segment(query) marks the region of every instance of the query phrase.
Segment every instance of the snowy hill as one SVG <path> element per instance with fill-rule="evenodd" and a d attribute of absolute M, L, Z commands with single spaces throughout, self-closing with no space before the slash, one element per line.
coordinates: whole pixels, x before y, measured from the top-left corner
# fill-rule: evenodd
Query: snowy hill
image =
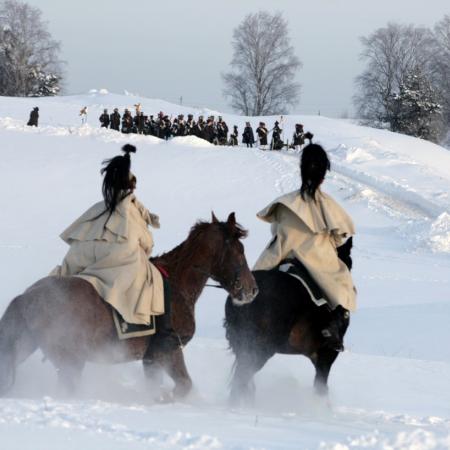
<path fill-rule="evenodd" d="M 288 116 L 284 118 L 285 138 L 291 138 L 295 123 L 301 122 L 329 152 L 333 168 L 323 188 L 340 200 L 355 219 L 358 233 L 354 251 L 354 275 L 359 294 L 359 311 L 354 315 L 346 340 L 347 351 L 339 357 L 331 372 L 329 405 L 317 400 L 312 393 L 313 369 L 305 358 L 275 356 L 257 377 L 257 404 L 254 410 L 231 411 L 226 407 L 227 389 L 232 362 L 222 328 L 225 293 L 206 288 L 197 307 L 197 335 L 184 352 L 197 391 L 185 404 L 157 405 L 146 388 L 139 363 L 114 367 L 88 366 L 79 399 L 56 398 L 54 369 L 37 354 L 19 368 L 18 380 L 8 399 L 0 399 L 1 449 L 119 448 L 204 449 L 241 449 L 450 448 L 450 330 L 450 152 L 434 144 L 385 131 L 357 126 L 347 121 L 314 116 Z M 223 219 L 231 210 L 251 233 L 245 243 L 248 262 L 253 263 L 269 239 L 269 227 L 256 219 L 255 213 L 278 195 L 298 188 L 298 155 L 293 152 L 264 152 L 257 149 L 215 147 L 194 137 L 177 138 L 167 143 L 152 137 L 124 135 L 97 127 L 102 108 L 131 108 L 139 102 L 146 114 L 219 114 L 170 104 L 164 101 L 96 92 L 87 95 L 40 99 L 0 99 L 1 173 L 2 177 L 0 257 L 1 279 L 0 311 L 32 282 L 48 273 L 63 257 L 67 248 L 57 235 L 77 216 L 100 197 L 100 162 L 117 154 L 124 143 L 132 142 L 139 148 L 132 165 L 138 179 L 137 197 L 161 217 L 161 230 L 155 232 L 155 253 L 166 251 L 182 241 L 195 220 L 209 218 L 212 209 Z M 256 127 L 259 119 L 223 115 L 229 126 L 237 124 L 241 133 L 246 119 Z M 36 129 L 25 126 L 31 108 L 40 107 L 40 127 Z M 82 106 L 89 106 L 88 125 L 81 127 L 78 113 Z M 271 127 L 276 117 L 262 119 Z"/>

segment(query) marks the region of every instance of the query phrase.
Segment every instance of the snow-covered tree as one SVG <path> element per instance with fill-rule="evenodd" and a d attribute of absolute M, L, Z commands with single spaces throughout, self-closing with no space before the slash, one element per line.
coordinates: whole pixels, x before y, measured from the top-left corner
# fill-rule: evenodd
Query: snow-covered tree
<path fill-rule="evenodd" d="M 47 29 L 47 24 L 41 20 L 41 10 L 16 0 L 6 0 L 0 2 L 0 95 L 11 96 L 31 96 L 56 95 L 60 90 L 60 85 L 62 78 L 62 63 L 59 58 L 60 44 L 52 38 Z"/>
<path fill-rule="evenodd" d="M 386 122 L 390 123 L 394 120 L 390 116 L 392 95 L 399 90 L 400 85 L 405 81 L 405 77 L 418 65 L 426 70 L 430 66 L 433 43 L 433 37 L 430 30 L 423 28 L 418 28 L 412 25 L 404 25 L 389 23 L 386 27 L 377 29 L 367 37 L 361 37 L 363 48 L 360 58 L 368 63 L 363 73 L 356 78 L 357 92 L 354 99 L 359 119 L 372 126 L 385 126 Z"/>
<path fill-rule="evenodd" d="M 30 88 L 30 93 L 27 95 L 34 97 L 55 96 L 59 94 L 61 89 L 60 84 L 61 80 L 60 76 L 53 73 L 47 73 L 43 71 L 38 67 L 34 67 L 32 71 L 31 70 L 29 82 Z"/>
<path fill-rule="evenodd" d="M 437 100 L 438 96 L 435 90 L 423 72 L 419 67 L 416 67 L 406 75 L 404 81 L 400 84 L 398 92 L 391 95 L 389 103 L 389 122 L 392 131 L 398 132 L 424 139 L 437 142 L 441 136 L 442 130 L 442 121 L 441 106 Z"/>
<path fill-rule="evenodd" d="M 433 54 L 433 69 L 432 76 L 433 82 L 437 89 L 439 94 L 439 98 L 442 105 L 442 111 L 444 119 L 450 131 L 450 15 L 447 15 L 435 25 L 433 34 L 435 42 L 435 48 Z"/>
<path fill-rule="evenodd" d="M 297 70 L 301 67 L 301 62 L 294 53 L 294 49 L 290 43 L 287 22 L 280 13 L 271 14 L 265 11 L 261 11 L 256 13 L 247 15 L 238 27 L 234 30 L 232 43 L 234 51 L 231 66 L 234 71 L 223 74 L 223 80 L 225 84 L 224 95 L 231 99 L 231 105 L 237 111 L 248 116 L 273 115 L 287 112 L 287 108 L 296 104 L 299 98 L 300 85 L 294 81 Z"/>

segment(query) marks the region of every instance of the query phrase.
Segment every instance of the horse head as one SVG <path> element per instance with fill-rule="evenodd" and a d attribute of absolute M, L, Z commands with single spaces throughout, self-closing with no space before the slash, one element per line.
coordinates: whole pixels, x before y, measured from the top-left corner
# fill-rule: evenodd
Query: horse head
<path fill-rule="evenodd" d="M 212 225 L 218 234 L 216 256 L 211 271 L 211 278 L 220 283 L 223 288 L 228 292 L 234 304 L 238 306 L 250 303 L 255 298 L 258 293 L 258 287 L 250 269 L 249 270 L 244 251 L 244 247 L 241 241 L 249 233 L 245 230 L 236 222 L 235 214 L 233 211 L 229 216 L 226 222 L 220 222 L 212 212 Z"/>

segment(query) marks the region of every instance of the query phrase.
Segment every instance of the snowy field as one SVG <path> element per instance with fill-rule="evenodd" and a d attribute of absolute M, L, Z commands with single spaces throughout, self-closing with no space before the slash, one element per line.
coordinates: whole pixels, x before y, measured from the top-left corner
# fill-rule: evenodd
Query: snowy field
<path fill-rule="evenodd" d="M 359 310 L 354 314 L 346 338 L 346 349 L 331 369 L 329 399 L 318 399 L 312 391 L 313 369 L 309 361 L 300 356 L 276 356 L 256 377 L 257 396 L 255 408 L 234 410 L 226 406 L 232 362 L 222 326 L 225 292 L 206 288 L 197 306 L 197 334 L 185 350 L 188 367 L 196 387 L 186 402 L 160 405 L 147 387 L 139 362 L 114 367 L 87 365 L 78 398 L 62 398 L 55 387 L 56 373 L 38 352 L 19 368 L 16 385 L 6 398 L 0 399 L 0 450 L 159 449 L 201 449 L 266 450 L 315 449 L 450 449 L 450 151 L 417 139 L 356 125 L 348 121 L 312 116 L 286 116 L 284 124 L 286 138 L 291 138 L 295 122 L 301 122 L 330 153 L 333 170 L 323 188 L 338 199 L 355 219 L 354 277 L 359 293 Z M 0 312 L 31 283 L 44 276 L 62 259 L 67 248 L 57 235 L 100 196 L 100 161 L 117 154 L 124 143 L 131 142 L 139 149 L 132 162 L 138 181 L 137 195 L 150 210 L 160 215 L 162 228 L 154 232 L 156 254 L 170 249 L 186 238 L 189 229 L 197 219 L 209 219 L 212 209 L 223 220 L 232 210 L 250 233 L 245 243 L 248 262 L 252 265 L 270 237 L 268 225 L 256 219 L 255 213 L 280 194 L 296 189 L 299 183 L 299 156 L 294 152 L 264 152 L 257 149 L 215 147 L 194 137 L 177 138 L 167 143 L 152 137 L 124 135 L 97 127 L 102 108 L 129 107 L 140 101 L 146 114 L 215 114 L 148 99 L 94 92 L 88 95 L 43 99 L 0 99 L 1 179 L 0 272 L 1 276 Z M 40 127 L 36 129 L 24 126 L 33 106 L 40 107 Z M 223 115 L 230 128 L 236 124 L 242 134 L 245 117 Z M 80 127 L 79 109 L 89 106 L 88 125 Z M 276 118 L 265 118 L 269 129 Z M 250 119 L 255 129 L 259 119 Z"/>

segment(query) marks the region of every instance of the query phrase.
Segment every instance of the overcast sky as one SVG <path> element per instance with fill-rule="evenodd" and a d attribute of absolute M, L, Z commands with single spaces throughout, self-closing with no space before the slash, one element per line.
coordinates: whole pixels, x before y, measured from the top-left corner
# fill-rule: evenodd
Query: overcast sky
<path fill-rule="evenodd" d="M 361 49 L 358 38 L 386 25 L 390 21 L 428 26 L 432 26 L 446 14 L 450 14 L 450 0 L 234 0 L 161 0 L 130 1 L 122 0 L 26 0 L 41 9 L 54 38 L 62 42 L 62 58 L 67 61 L 66 93 L 83 93 L 93 88 L 104 88 L 121 94 L 125 90 L 152 98 L 160 98 L 177 103 L 182 95 L 185 105 L 204 106 L 223 111 L 230 111 L 222 92 L 221 72 L 226 71 L 232 55 L 231 42 L 233 28 L 249 13 L 264 9 L 272 12 L 281 11 L 289 22 L 291 40 L 303 65 L 297 79 L 302 85 L 301 101 L 294 112 L 314 114 L 320 110 L 323 115 L 338 116 L 346 110 L 350 112 L 354 78 L 362 69 L 358 56 Z"/>

